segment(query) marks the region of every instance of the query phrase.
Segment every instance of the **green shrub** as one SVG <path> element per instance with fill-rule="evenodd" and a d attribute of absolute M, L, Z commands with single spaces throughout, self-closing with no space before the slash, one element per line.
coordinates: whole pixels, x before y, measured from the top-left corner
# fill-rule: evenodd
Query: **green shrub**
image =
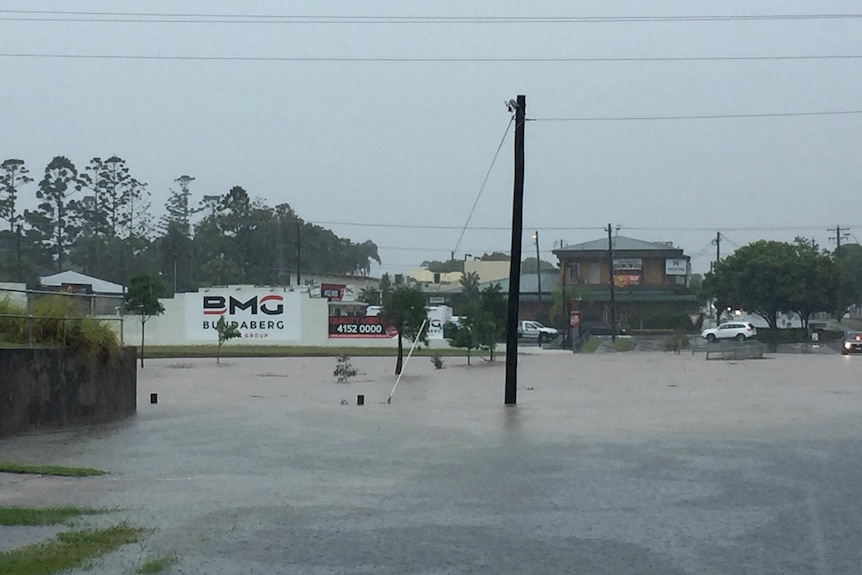
<path fill-rule="evenodd" d="M 803 343 L 811 341 L 806 331 L 800 328 L 780 328 L 776 329 L 764 328 L 757 328 L 757 339 L 765 343 L 775 344 L 786 343 Z M 834 341 L 843 339 L 843 332 L 835 330 L 817 330 L 818 336 L 818 341 L 822 342 L 827 341 Z"/>
<path fill-rule="evenodd" d="M 119 355 L 119 343 L 113 329 L 93 317 L 84 317 L 85 312 L 80 303 L 69 297 L 57 295 L 37 298 L 33 303 L 32 340 L 34 345 L 45 347 L 64 347 L 93 359 L 109 361 Z M 30 337 L 30 330 L 26 306 L 12 304 L 7 298 L 0 301 L 0 314 L 20 315 L 22 317 L 2 317 L 0 323 L 0 341 L 8 344 L 27 345 Z"/>
<path fill-rule="evenodd" d="M 22 341 L 26 342 L 27 326 L 27 322 L 26 318 L 20 317 L 2 317 L 0 320 L 0 342 L 11 343 L 19 343 Z M 7 315 L 26 315 L 26 309 L 22 306 L 16 305 L 11 303 L 10 299 L 7 297 L 0 301 L 0 314 Z"/>
<path fill-rule="evenodd" d="M 442 369 L 444 365 L 444 362 L 439 352 L 434 352 L 430 359 L 436 370 L 437 369 Z"/>
<path fill-rule="evenodd" d="M 333 373 L 339 383 L 345 383 L 358 374 L 358 370 L 352 365 L 350 356 L 342 355 L 337 357 L 336 367 Z"/>
<path fill-rule="evenodd" d="M 665 351 L 675 351 L 689 348 L 690 344 L 689 340 L 684 330 L 675 330 L 673 334 L 665 342 Z"/>

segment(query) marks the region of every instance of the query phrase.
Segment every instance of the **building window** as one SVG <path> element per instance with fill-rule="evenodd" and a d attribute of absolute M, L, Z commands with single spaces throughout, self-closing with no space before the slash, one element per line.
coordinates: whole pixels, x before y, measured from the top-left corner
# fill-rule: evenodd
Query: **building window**
<path fill-rule="evenodd" d="M 600 273 L 601 268 L 601 264 L 597 262 L 589 263 L 589 269 L 588 284 L 597 284 L 601 283 L 600 278 L 601 274 Z"/>

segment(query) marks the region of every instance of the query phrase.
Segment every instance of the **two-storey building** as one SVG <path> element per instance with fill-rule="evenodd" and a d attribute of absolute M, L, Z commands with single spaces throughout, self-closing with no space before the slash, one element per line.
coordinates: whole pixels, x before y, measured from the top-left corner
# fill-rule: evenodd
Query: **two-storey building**
<path fill-rule="evenodd" d="M 611 284 L 612 280 L 617 327 L 624 328 L 664 327 L 670 318 L 697 312 L 698 304 L 696 295 L 689 286 L 690 270 L 690 258 L 669 242 L 649 242 L 617 235 L 612 238 L 610 247 L 607 238 L 558 248 L 553 251 L 559 261 L 561 281 L 567 288 L 575 321 L 609 325 L 611 316 Z"/>

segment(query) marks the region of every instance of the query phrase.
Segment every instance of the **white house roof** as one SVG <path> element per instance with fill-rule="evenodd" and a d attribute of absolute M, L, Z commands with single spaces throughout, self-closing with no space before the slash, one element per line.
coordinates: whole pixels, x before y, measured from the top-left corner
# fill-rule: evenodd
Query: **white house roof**
<path fill-rule="evenodd" d="M 124 290 L 123 286 L 108 281 L 93 277 L 73 271 L 65 271 L 50 276 L 40 277 L 40 284 L 44 286 L 50 286 L 59 287 L 65 284 L 90 285 L 94 293 L 111 294 L 123 294 Z"/>

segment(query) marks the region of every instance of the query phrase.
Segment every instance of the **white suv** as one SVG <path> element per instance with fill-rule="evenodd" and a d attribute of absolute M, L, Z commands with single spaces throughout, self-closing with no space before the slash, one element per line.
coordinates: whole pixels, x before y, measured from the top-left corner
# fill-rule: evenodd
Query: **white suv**
<path fill-rule="evenodd" d="M 711 343 L 719 339 L 734 339 L 741 342 L 746 340 L 755 336 L 757 332 L 755 326 L 750 323 L 744 322 L 728 322 L 720 325 L 716 328 L 707 329 L 702 332 L 702 337 Z"/>

